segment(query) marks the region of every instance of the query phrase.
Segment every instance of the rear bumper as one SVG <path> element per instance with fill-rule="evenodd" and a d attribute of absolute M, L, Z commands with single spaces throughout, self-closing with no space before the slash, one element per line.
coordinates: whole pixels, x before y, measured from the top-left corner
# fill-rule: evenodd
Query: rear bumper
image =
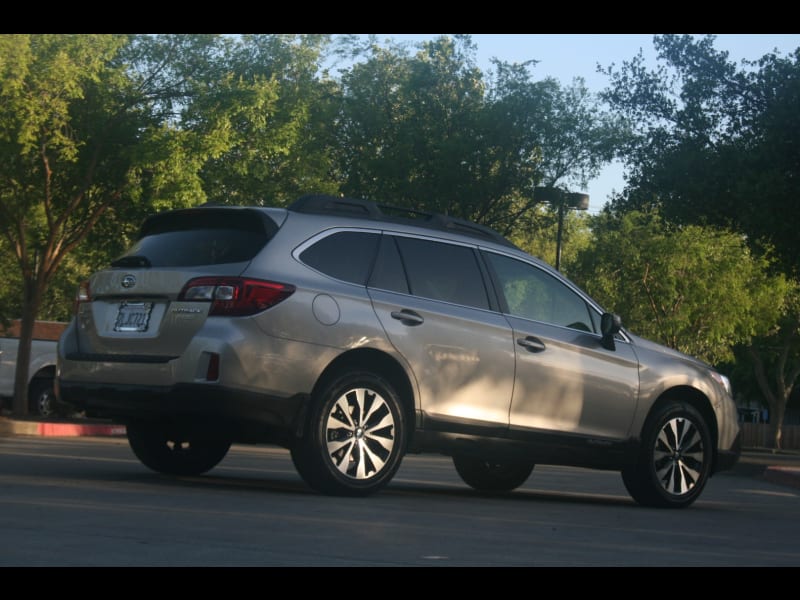
<path fill-rule="evenodd" d="M 108 418 L 124 423 L 134 420 L 158 420 L 209 428 L 226 435 L 234 441 L 249 442 L 269 442 L 288 444 L 302 433 L 308 395 L 299 394 L 288 397 L 280 397 L 215 385 L 195 384 L 180 384 L 168 387 L 137 385 L 114 385 L 58 380 L 60 400 L 87 412 L 88 416 Z"/>

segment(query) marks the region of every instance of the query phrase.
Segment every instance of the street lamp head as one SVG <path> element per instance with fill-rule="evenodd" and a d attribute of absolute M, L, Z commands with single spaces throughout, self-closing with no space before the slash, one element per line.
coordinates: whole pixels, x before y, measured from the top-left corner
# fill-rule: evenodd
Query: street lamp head
<path fill-rule="evenodd" d="M 578 210 L 588 210 L 589 206 L 589 195 L 581 193 L 569 193 L 567 197 L 567 203 L 569 207 Z"/>
<path fill-rule="evenodd" d="M 539 202 L 547 203 L 557 207 L 563 200 L 565 195 L 564 191 L 558 188 L 538 186 L 534 188 L 533 198 Z"/>
<path fill-rule="evenodd" d="M 568 192 L 560 188 L 552 187 L 534 187 L 534 199 L 540 202 L 547 203 L 553 206 L 562 206 L 577 210 L 588 210 L 589 206 L 589 195 L 587 194 L 572 192 Z"/>

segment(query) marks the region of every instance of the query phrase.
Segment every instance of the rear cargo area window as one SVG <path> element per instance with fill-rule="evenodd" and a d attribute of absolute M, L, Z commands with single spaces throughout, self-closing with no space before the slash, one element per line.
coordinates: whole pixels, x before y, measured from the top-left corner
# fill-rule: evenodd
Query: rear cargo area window
<path fill-rule="evenodd" d="M 250 260 L 267 244 L 277 229 L 277 225 L 267 217 L 255 211 L 245 211 L 206 209 L 192 209 L 149 218 L 142 227 L 140 238 L 130 250 L 111 264 L 115 266 L 132 266 L 138 264 L 154 267 L 186 267 L 245 262 Z"/>

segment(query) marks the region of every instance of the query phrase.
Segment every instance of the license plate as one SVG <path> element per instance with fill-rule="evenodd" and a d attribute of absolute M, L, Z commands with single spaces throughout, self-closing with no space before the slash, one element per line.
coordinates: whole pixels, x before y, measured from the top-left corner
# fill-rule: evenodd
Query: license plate
<path fill-rule="evenodd" d="M 147 331 L 151 312 L 153 306 L 153 302 L 122 302 L 119 307 L 118 313 L 114 327 L 114 331 L 121 332 L 143 332 Z"/>

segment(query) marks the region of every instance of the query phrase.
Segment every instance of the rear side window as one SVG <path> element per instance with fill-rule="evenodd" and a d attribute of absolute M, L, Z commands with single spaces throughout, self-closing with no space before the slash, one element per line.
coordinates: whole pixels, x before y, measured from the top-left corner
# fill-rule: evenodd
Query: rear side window
<path fill-rule="evenodd" d="M 305 264 L 333 278 L 365 286 L 377 250 L 379 234 L 363 232 L 346 231 L 332 234 L 318 241 L 301 253 L 299 257 Z"/>
<path fill-rule="evenodd" d="M 121 257 L 113 262 L 111 266 L 130 267 L 187 267 L 245 262 L 250 260 L 270 241 L 278 226 L 267 216 L 252 210 L 190 209 L 155 216 L 148 219 L 142 227 L 139 240 Z"/>
<path fill-rule="evenodd" d="M 396 239 L 408 278 L 411 294 L 427 298 L 468 306 L 485 309 L 489 308 L 488 298 L 481 271 L 474 251 L 469 247 L 398 236 Z"/>

